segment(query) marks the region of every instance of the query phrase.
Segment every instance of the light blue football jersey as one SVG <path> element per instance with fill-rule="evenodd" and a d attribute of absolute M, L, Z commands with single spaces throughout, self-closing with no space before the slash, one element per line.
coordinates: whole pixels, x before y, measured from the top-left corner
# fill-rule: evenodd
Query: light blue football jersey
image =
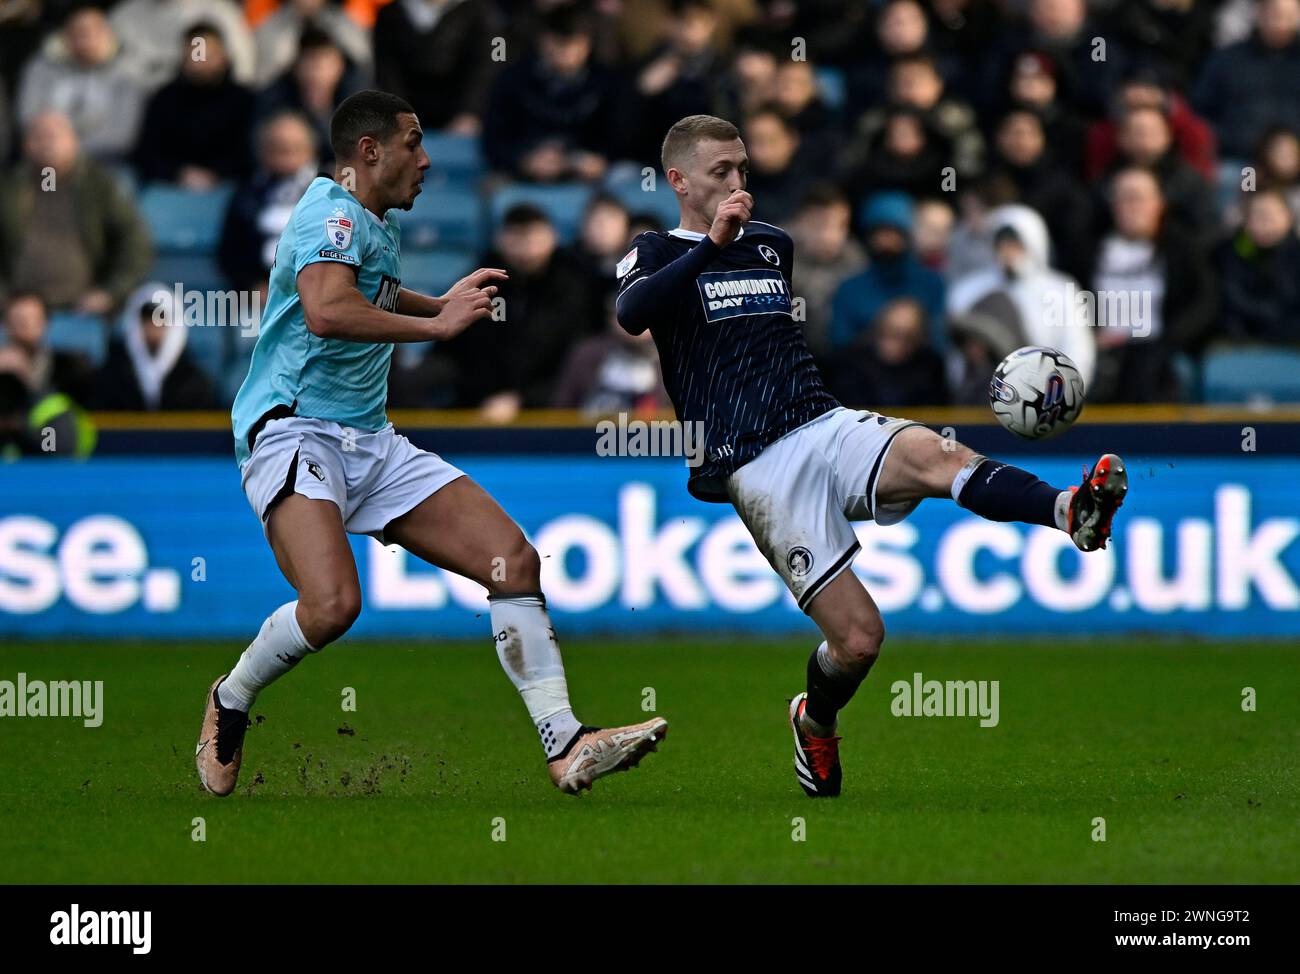
<path fill-rule="evenodd" d="M 318 177 L 308 186 L 278 242 L 266 303 L 249 371 L 234 401 L 232 416 L 236 455 L 241 468 L 249 457 L 248 433 L 261 416 L 277 405 L 294 406 L 296 415 L 333 421 L 368 433 L 386 425 L 387 384 L 393 344 L 365 343 L 318 337 L 307 329 L 297 286 L 297 274 L 309 264 L 330 260 L 357 268 L 357 287 L 375 306 L 395 311 L 400 290 L 399 225 L 392 210 L 381 220 L 363 207 L 355 197 L 332 178 Z"/>

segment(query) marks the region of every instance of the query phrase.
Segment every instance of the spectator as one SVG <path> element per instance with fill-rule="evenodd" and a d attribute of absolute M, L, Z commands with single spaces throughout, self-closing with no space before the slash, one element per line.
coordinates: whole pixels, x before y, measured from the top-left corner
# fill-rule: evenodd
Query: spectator
<path fill-rule="evenodd" d="M 110 23 L 116 36 L 122 40 L 128 61 L 148 91 L 153 91 L 174 80 L 186 61 L 199 52 L 188 46 L 197 25 L 204 24 L 220 36 L 235 82 L 246 85 L 254 82 L 256 64 L 256 50 L 251 33 L 239 5 L 231 0 L 121 0 L 110 13 Z"/>
<path fill-rule="evenodd" d="M 1018 310 L 1006 292 L 993 292 L 974 304 L 966 313 L 949 316 L 948 327 L 953 353 L 948 359 L 946 371 L 954 405 L 988 405 L 990 379 L 999 363 L 1014 351 L 1026 345 Z"/>
<path fill-rule="evenodd" d="M 1257 178 L 1260 185 L 1276 189 L 1287 200 L 1295 222 L 1300 226 L 1300 129 L 1274 128 L 1264 136 L 1257 157 Z"/>
<path fill-rule="evenodd" d="M 1097 180 L 1113 166 L 1119 153 L 1119 130 L 1124 119 L 1138 109 L 1154 109 L 1164 115 L 1172 136 L 1172 141 L 1178 155 L 1207 181 L 1218 179 L 1215 134 L 1206 122 L 1194 113 L 1184 98 L 1176 91 L 1165 86 L 1154 72 L 1145 69 L 1127 78 L 1118 93 L 1110 117 L 1094 123 L 1088 131 L 1085 171 L 1088 180 Z"/>
<path fill-rule="evenodd" d="M 914 298 L 892 299 L 880 308 L 870 329 L 856 340 L 853 345 L 837 354 L 835 366 L 828 377 L 828 386 L 834 395 L 847 405 L 886 409 L 945 404 L 949 398 L 942 357 L 927 343 L 926 311 Z"/>
<path fill-rule="evenodd" d="M 632 122 L 623 139 L 629 153 L 638 161 L 657 163 L 663 135 L 680 118 L 697 114 L 715 114 L 722 109 L 723 93 L 717 81 L 722 72 L 722 58 L 717 46 L 718 16 L 710 0 L 671 0 L 667 37 L 636 70 L 631 104 L 622 111 L 626 121 Z"/>
<path fill-rule="evenodd" d="M 913 238 L 916 255 L 922 265 L 942 274 L 946 270 L 948 255 L 955 223 L 955 212 L 945 199 L 939 198 L 918 199 L 914 208 Z"/>
<path fill-rule="evenodd" d="M 925 10 L 917 0 L 888 0 L 879 6 L 874 26 L 874 41 L 870 57 L 858 57 L 849 69 L 847 81 L 847 107 L 850 117 L 858 117 L 886 100 L 889 89 L 889 70 L 897 59 L 922 54 L 929 50 L 929 28 Z"/>
<path fill-rule="evenodd" d="M 830 337 L 832 318 L 832 299 L 841 283 L 862 271 L 866 265 L 865 251 L 850 233 L 852 211 L 850 200 L 833 184 L 821 184 L 810 189 L 803 199 L 790 227 L 790 232 L 796 244 L 797 259 L 793 270 L 793 290 L 796 296 L 803 299 L 805 317 L 803 329 L 806 341 L 815 358 L 823 362 L 830 352 Z"/>
<path fill-rule="evenodd" d="M 4 80 L 0 77 L 0 166 L 6 164 L 10 157 L 12 136 L 7 89 Z"/>
<path fill-rule="evenodd" d="M 797 131 L 805 153 L 812 158 L 821 159 L 830 158 L 839 148 L 841 141 L 836 114 L 823 99 L 813 65 L 807 61 L 786 60 L 781 62 L 776 71 L 772 102 Z"/>
<path fill-rule="evenodd" d="M 311 123 L 316 149 L 322 165 L 332 170 L 333 158 L 330 140 L 330 124 L 334 111 L 344 99 L 360 89 L 360 80 L 357 72 L 350 67 L 344 53 L 329 34 L 310 26 L 303 34 L 298 54 L 290 71 L 276 81 L 258 97 L 257 110 L 260 119 L 285 111 L 297 112 Z"/>
<path fill-rule="evenodd" d="M 754 197 L 754 216 L 765 222 L 781 225 L 794 211 L 807 188 L 815 171 L 810 159 L 800 152 L 801 144 L 799 132 L 774 106 L 768 106 L 760 109 L 744 121 L 744 139 L 750 166 L 745 189 Z"/>
<path fill-rule="evenodd" d="M 1258 0 L 1256 28 L 1251 37 L 1214 52 L 1204 66 L 1193 100 L 1195 107 L 1214 127 L 1218 135 L 1222 154 L 1229 159 L 1248 159 L 1265 131 L 1274 126 L 1300 127 L 1300 100 L 1296 97 L 1300 81 L 1300 0 Z"/>
<path fill-rule="evenodd" d="M 309 28 L 327 36 L 352 64 L 368 77 L 371 64 L 371 42 L 367 32 L 343 11 L 337 0 L 288 0 L 257 26 L 254 36 L 257 57 L 254 87 L 262 89 L 290 70 L 298 59 L 301 38 Z"/>
<path fill-rule="evenodd" d="M 649 330 L 635 336 L 626 332 L 618 323 L 614 311 L 614 303 L 612 297 L 604 303 L 608 323 L 602 333 L 583 339 L 569 353 L 555 388 L 551 405 L 555 408 L 580 410 L 589 415 L 608 415 L 620 412 L 639 414 L 653 413 L 670 408 L 671 404 L 662 382 L 657 348 Z"/>
<path fill-rule="evenodd" d="M 141 84 L 130 67 L 104 13 L 95 7 L 78 7 L 67 17 L 57 42 L 28 61 L 19 93 L 17 112 L 23 125 L 46 110 L 63 113 L 71 120 L 84 153 L 105 162 L 127 157 L 134 145 L 143 110 L 144 93 Z"/>
<path fill-rule="evenodd" d="M 780 65 L 784 64 L 772 48 L 750 37 L 740 39 L 733 51 L 728 63 L 727 74 L 722 96 L 726 106 L 726 118 L 743 118 L 777 97 L 777 76 Z"/>
<path fill-rule="evenodd" d="M 984 142 L 979 130 L 974 110 L 968 103 L 948 93 L 935 58 L 928 54 L 915 54 L 896 59 L 889 74 L 890 96 L 893 103 L 915 109 L 922 114 L 931 129 L 939 133 L 951 144 L 953 151 L 952 163 L 963 178 L 972 178 L 982 173 L 984 162 Z M 875 113 L 867 113 L 868 120 Z"/>
<path fill-rule="evenodd" d="M 537 53 L 506 69 L 494 82 L 485 121 L 484 151 L 494 170 L 543 183 L 569 179 L 595 180 L 605 173 L 610 132 L 614 130 L 615 92 L 613 75 L 591 62 L 592 38 L 589 18 L 574 8 L 561 6 L 547 15 Z"/>
<path fill-rule="evenodd" d="M 573 263 L 584 277 L 586 293 L 586 306 L 593 315 L 588 331 L 594 334 L 604 328 L 605 320 L 603 314 L 606 303 L 614 294 L 617 287 L 616 266 L 627 253 L 629 241 L 632 237 L 628 210 L 618 199 L 606 194 L 597 194 L 588 203 L 578 240 L 572 250 Z"/>
<path fill-rule="evenodd" d="M 1020 54 L 1026 51 L 1036 51 L 1049 56 L 1059 68 L 1058 82 L 1069 95 L 1072 104 L 1085 116 L 1096 118 L 1104 113 L 1119 79 L 1123 76 L 1127 59 L 1117 37 L 1106 37 L 1100 25 L 1090 20 L 1086 0 L 1029 0 L 1027 22 L 1023 27 L 1006 31 L 1000 50 L 992 51 L 987 59 L 982 82 L 974 86 L 977 92 L 1000 94 L 1003 89 L 999 82 L 1009 76 L 1009 67 Z M 998 106 L 986 100 L 984 111 L 997 111 Z M 1099 41 L 1105 44 L 1103 55 Z"/>
<path fill-rule="evenodd" d="M 1055 161 L 1071 176 L 1082 172 L 1086 138 L 1089 130 L 1089 124 L 1071 102 L 1067 92 L 1062 90 L 1059 79 L 1059 68 L 1052 58 L 1039 52 L 1025 51 L 1013 59 L 1008 87 L 1010 109 L 1027 109 L 1038 117 Z"/>
<path fill-rule="evenodd" d="M 965 315 L 990 295 L 1005 294 L 1017 312 L 1018 322 L 1028 344 L 1058 348 L 1074 361 L 1087 385 L 1091 385 L 1097 353 L 1093 333 L 1094 315 L 1080 297 L 1076 280 L 1051 268 L 1049 261 L 1050 242 L 1046 223 L 1036 211 L 1020 203 L 1000 207 L 989 216 L 993 235 L 993 264 L 955 281 L 948 295 L 948 312 L 953 315 Z"/>
<path fill-rule="evenodd" d="M 557 248 L 556 231 L 542 210 L 527 203 L 514 205 L 506 213 L 495 239 L 495 249 L 481 260 L 482 266 L 505 268 L 510 275 L 498 292 L 505 318 L 499 323 L 485 322 L 438 347 L 458 369 L 458 400 L 463 407 L 477 408 L 488 421 L 510 422 L 521 408 L 544 408 L 553 401 L 555 380 L 571 346 L 587 334 L 592 312 L 587 308 L 582 276 Z"/>
<path fill-rule="evenodd" d="M 851 345 L 868 329 L 882 307 L 895 298 L 912 297 L 925 309 L 931 344 L 941 348 L 944 305 L 944 283 L 937 273 L 921 265 L 913 253 L 911 236 L 913 224 L 912 200 L 904 194 L 888 191 L 867 200 L 864 217 L 865 235 L 869 264 L 865 270 L 843 282 L 832 299 L 831 347 L 836 350 Z"/>
<path fill-rule="evenodd" d="M 1172 73 L 1181 85 L 1186 86 L 1194 80 L 1196 71 L 1212 48 L 1213 40 L 1215 3 L 1210 0 L 1126 0 L 1113 6 L 1108 18 L 1109 31 L 1132 50 L 1142 50 L 1145 56 L 1155 58 L 1163 69 Z"/>
<path fill-rule="evenodd" d="M 1128 168 L 1117 173 L 1112 183 L 1112 231 L 1102 239 L 1096 260 L 1093 281 L 1097 313 L 1097 341 L 1100 348 L 1096 401 L 1149 402 L 1175 400 L 1181 394 L 1173 363 L 1176 353 L 1195 353 L 1204 344 L 1216 313 L 1216 302 L 1208 264 L 1198 243 L 1169 216 L 1157 177 L 1145 168 Z"/>
<path fill-rule="evenodd" d="M 51 348 L 48 341 L 48 317 L 46 305 L 38 294 L 30 292 L 16 292 L 11 294 L 6 305 L 3 319 L 5 343 L 0 349 L 0 355 L 5 370 L 21 378 L 30 396 L 36 401 L 49 395 L 61 393 L 80 403 L 87 401 L 93 369 L 88 359 L 79 353 Z"/>
<path fill-rule="evenodd" d="M 1203 177 L 1181 158 L 1174 147 L 1168 119 L 1161 110 L 1154 108 L 1133 108 L 1122 121 L 1118 133 L 1118 162 L 1114 169 L 1136 166 L 1150 169 L 1158 178 L 1169 215 L 1186 230 L 1191 232 L 1204 242 L 1208 242 L 1216 232 L 1218 216 L 1210 186 Z"/>
<path fill-rule="evenodd" d="M 842 177 L 856 198 L 884 190 L 896 190 L 912 196 L 928 196 L 948 191 L 956 179 L 951 143 L 928 124 L 923 113 L 904 106 L 892 106 L 883 113 L 879 129 L 872 136 L 859 138 L 842 156 Z"/>
<path fill-rule="evenodd" d="M 96 409 L 120 411 L 177 411 L 215 408 L 217 404 L 210 381 L 186 353 L 187 330 L 181 308 L 174 307 L 172 293 L 165 285 L 155 282 L 143 286 L 132 294 L 120 319 L 120 337 L 112 341 L 106 361 L 96 374 L 92 402 Z"/>
<path fill-rule="evenodd" d="M 0 223 L 0 298 L 6 290 L 35 292 L 53 309 L 76 309 L 87 314 L 106 314 L 119 304 L 146 275 L 152 257 L 147 227 L 132 203 L 105 169 L 80 153 L 74 128 L 66 117 L 52 112 L 36 116 L 27 127 L 24 142 L 24 159 L 0 179 L 0 211 L 7 215 Z"/>
<path fill-rule="evenodd" d="M 266 286 L 275 257 L 275 248 L 295 205 L 319 170 L 314 135 L 306 119 L 296 113 L 285 111 L 272 116 L 260 125 L 257 137 L 258 168 L 252 177 L 240 184 L 232 195 L 224 220 L 218 252 L 218 261 L 232 288 L 247 291 L 258 290 Z"/>
<path fill-rule="evenodd" d="M 1015 189 L 1017 200 L 1035 210 L 1046 219 L 1050 238 L 1056 243 L 1053 264 L 1077 279 L 1086 279 L 1090 265 L 1093 234 L 1093 202 L 1081 184 L 1055 159 L 1040 117 L 1027 109 L 1014 109 L 1003 118 L 997 129 L 995 156 L 991 176 L 1004 179 Z"/>
<path fill-rule="evenodd" d="M 1294 232 L 1295 219 L 1280 191 L 1265 190 L 1245 194 L 1244 221 L 1239 231 L 1220 245 L 1215 255 L 1221 290 L 1223 331 L 1234 340 L 1300 344 L 1300 240 Z"/>
<path fill-rule="evenodd" d="M 134 156 L 137 173 L 142 181 L 170 182 L 192 190 L 210 189 L 223 181 L 244 178 L 251 170 L 249 127 L 254 105 L 252 93 L 233 80 L 224 43 L 215 26 L 200 23 L 187 32 L 183 47 L 187 52 L 199 41 L 205 54 L 201 59 L 185 57 L 179 77 L 159 91 L 150 99 Z"/>
<path fill-rule="evenodd" d="M 492 39 L 496 31 L 491 6 L 486 0 L 395 0 L 379 10 L 373 32 L 374 67 L 377 86 L 409 101 L 426 130 L 446 130 L 476 136 L 482 129 L 486 98 L 497 66 L 492 57 Z"/>

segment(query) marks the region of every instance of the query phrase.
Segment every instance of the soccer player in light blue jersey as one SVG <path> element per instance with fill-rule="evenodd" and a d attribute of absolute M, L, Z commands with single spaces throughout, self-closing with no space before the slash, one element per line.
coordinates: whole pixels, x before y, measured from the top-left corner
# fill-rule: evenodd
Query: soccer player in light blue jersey
<path fill-rule="evenodd" d="M 360 586 L 346 534 L 367 534 L 486 587 L 497 654 L 538 728 L 553 783 L 566 793 L 578 793 L 604 774 L 632 767 L 667 734 L 663 718 L 623 727 L 597 728 L 579 723 L 569 702 L 563 663 L 540 588 L 540 559 L 519 528 L 484 490 L 442 458 L 414 447 L 386 419 L 387 378 L 394 343 L 447 340 L 490 315 L 502 269 L 477 269 L 440 297 L 422 295 L 400 286 L 400 224 L 393 211 L 411 209 L 430 163 L 417 117 L 404 100 L 380 91 L 363 91 L 344 100 L 331 121 L 331 142 L 336 158 L 335 177 L 312 181 L 278 242 L 265 313 L 247 377 L 235 399 L 232 420 L 243 487 L 278 562 L 298 598 L 273 611 L 231 671 L 215 679 L 207 694 L 196 759 L 201 784 L 214 795 L 229 795 L 236 786 L 249 710 L 261 689 L 347 632 L 361 610 Z"/>

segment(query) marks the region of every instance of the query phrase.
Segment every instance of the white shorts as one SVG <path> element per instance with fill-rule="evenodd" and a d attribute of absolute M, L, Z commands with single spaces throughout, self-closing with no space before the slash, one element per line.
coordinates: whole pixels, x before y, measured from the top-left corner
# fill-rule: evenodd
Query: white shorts
<path fill-rule="evenodd" d="M 385 544 L 384 529 L 392 520 L 410 511 L 425 499 L 464 473 L 438 456 L 417 448 L 404 436 L 395 433 L 391 423 L 374 433 L 347 429 L 336 422 L 293 416 L 269 421 L 255 439 L 254 450 L 242 468 L 242 484 L 248 500 L 268 532 L 267 515 L 275 501 L 292 493 L 336 503 L 348 533 L 370 535 Z"/>
<path fill-rule="evenodd" d="M 903 520 L 920 502 L 878 506 L 875 495 L 879 475 L 896 434 L 920 423 L 839 407 L 779 438 L 726 480 L 731 501 L 759 548 L 793 594 L 804 612 L 814 597 L 851 564 L 860 546 L 850 521 L 874 520 L 884 526 Z"/>

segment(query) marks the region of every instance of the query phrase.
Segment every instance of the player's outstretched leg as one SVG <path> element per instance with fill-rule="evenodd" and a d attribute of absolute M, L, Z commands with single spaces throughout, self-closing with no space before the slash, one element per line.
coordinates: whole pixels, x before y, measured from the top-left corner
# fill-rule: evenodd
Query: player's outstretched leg
<path fill-rule="evenodd" d="M 385 539 L 398 544 L 430 563 L 475 580 L 487 588 L 495 644 L 500 664 L 518 691 L 537 728 L 553 783 L 562 791 L 576 795 L 604 775 L 632 768 L 666 736 L 668 723 L 661 718 L 623 727 L 601 728 L 584 725 L 575 717 L 569 700 L 564 668 L 555 634 L 540 588 L 540 560 L 520 529 L 482 488 L 467 477 L 461 476 L 385 527 Z"/>
<path fill-rule="evenodd" d="M 1063 489 L 1051 486 L 1026 470 L 982 456 L 923 427 L 912 427 L 899 433 L 884 465 L 877 488 L 877 506 L 915 501 L 923 498 L 951 496 L 960 506 L 988 520 L 1037 524 L 1066 531 L 1080 550 L 1092 551 L 1105 546 L 1114 516 L 1129 489 L 1123 461 L 1114 454 L 1105 454 L 1084 475 L 1082 487 Z"/>
<path fill-rule="evenodd" d="M 310 654 L 342 636 L 350 627 L 360 610 L 360 589 L 339 511 L 332 502 L 293 494 L 278 503 L 270 514 L 268 536 L 284 576 L 297 589 L 299 598 L 280 607 L 266 621 L 229 674 L 217 678 L 208 691 L 196 753 L 196 764 L 201 784 L 211 795 L 228 796 L 236 787 L 250 710 L 259 692 Z"/>
<path fill-rule="evenodd" d="M 883 621 L 872 598 L 852 571 L 844 571 L 814 597 L 807 610 L 827 638 L 808 658 L 806 689 L 790 702 L 789 718 L 794 740 L 794 763 L 796 779 L 809 797 L 835 797 L 840 794 L 842 777 L 836 716 L 850 701 L 878 656 L 884 635 Z"/>

